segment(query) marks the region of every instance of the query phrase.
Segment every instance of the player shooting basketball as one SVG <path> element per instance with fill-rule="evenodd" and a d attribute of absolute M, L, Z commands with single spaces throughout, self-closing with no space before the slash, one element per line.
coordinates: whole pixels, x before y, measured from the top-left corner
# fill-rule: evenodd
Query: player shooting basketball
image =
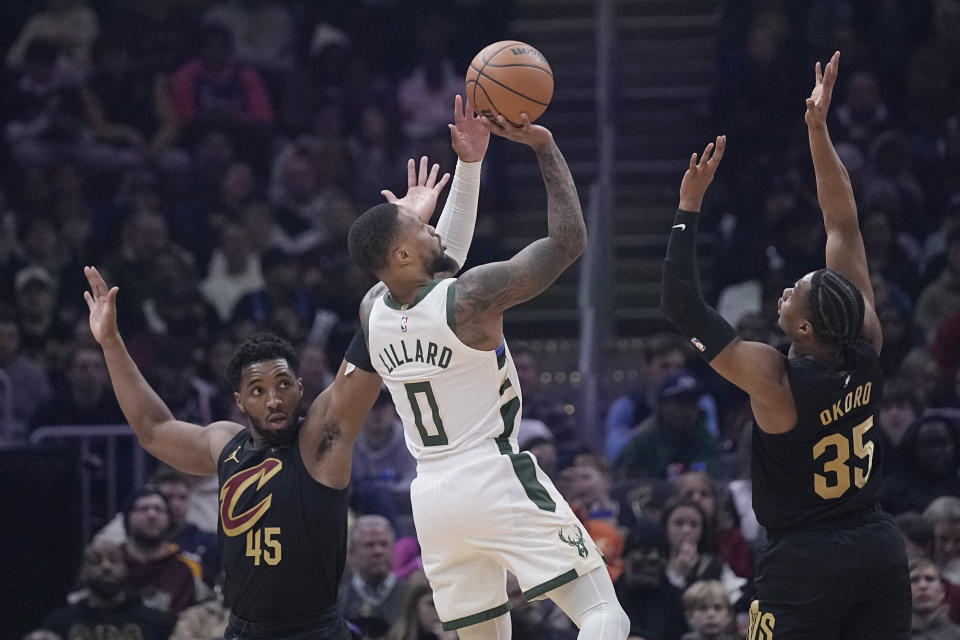
<path fill-rule="evenodd" d="M 873 429 L 884 381 L 878 358 L 883 338 L 877 314 L 850 179 L 830 140 L 826 120 L 838 69 L 839 51 L 822 72 L 818 61 L 805 116 L 826 236 L 826 268 L 806 274 L 784 292 L 778 304 L 779 325 L 791 341 L 787 354 L 761 343 L 740 340 L 731 326 L 702 299 L 696 260 L 696 238 L 702 200 L 722 158 L 727 140 L 722 136 L 706 147 L 699 161 L 694 153 L 681 183 L 679 208 L 669 239 L 663 277 L 662 307 L 665 314 L 699 350 L 712 368 L 749 394 L 755 419 L 752 444 L 753 505 L 759 522 L 765 526 L 770 540 L 757 567 L 756 598 L 751 607 L 750 638 L 803 639 L 862 638 L 898 640 L 909 637 L 911 614 L 910 586 L 904 544 L 892 519 L 879 508 L 876 497 L 881 453 Z"/>
<path fill-rule="evenodd" d="M 227 367 L 239 409 L 249 417 L 249 426 L 223 420 L 204 427 L 177 420 L 144 378 L 129 355 L 116 326 L 116 287 L 110 289 L 94 267 L 84 268 L 91 290 L 84 293 L 90 312 L 90 330 L 103 349 L 113 387 L 124 414 L 145 450 L 181 471 L 199 475 L 220 474 L 219 540 L 225 575 L 226 598 L 232 613 L 225 637 L 230 640 L 262 640 L 291 636 L 343 640 L 349 636 L 336 602 L 346 551 L 347 507 L 353 444 L 380 389 L 381 379 L 372 369 L 361 332 L 355 336 L 332 385 L 317 397 L 304 418 L 298 413 L 303 387 L 297 373 L 297 357 L 289 344 L 273 335 L 255 336 L 238 347 Z M 459 158 L 450 196 L 439 221 L 454 269 L 465 261 L 475 225 L 480 166 L 490 135 L 480 121 L 466 116 L 458 95 L 451 138 Z M 383 194 L 411 217 L 410 224 L 426 224 L 449 175 L 438 180 L 438 165 L 429 171 L 425 156 L 417 173 L 412 159 L 408 165 L 408 193 L 399 200 L 388 191 Z"/>
<path fill-rule="evenodd" d="M 361 214 L 349 232 L 350 253 L 359 266 L 382 280 L 389 290 L 363 307 L 371 359 L 389 389 L 404 425 L 408 447 L 418 462 L 418 474 L 411 487 L 411 499 L 424 567 L 444 629 L 457 629 L 460 639 L 509 638 L 511 633 L 505 571 L 515 574 L 528 600 L 545 596 L 554 600 L 581 629 L 579 637 L 592 640 L 624 640 L 630 624 L 620 605 L 599 550 L 530 453 L 518 453 L 516 430 L 521 411 L 520 385 L 502 328 L 504 311 L 543 292 L 586 249 L 586 231 L 574 181 L 549 129 L 529 123 L 524 114 L 522 127 L 516 129 L 499 116 L 497 124 L 482 119 L 494 133 L 532 148 L 538 160 L 547 193 L 547 237 L 535 241 L 508 261 L 477 266 L 456 279 L 443 253 L 442 244 L 432 228 L 404 214 L 402 204 L 381 204 Z"/>

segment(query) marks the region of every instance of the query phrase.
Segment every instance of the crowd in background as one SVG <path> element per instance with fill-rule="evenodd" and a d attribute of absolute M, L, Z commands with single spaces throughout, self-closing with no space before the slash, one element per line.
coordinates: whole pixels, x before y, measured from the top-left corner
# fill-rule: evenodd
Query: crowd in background
<path fill-rule="evenodd" d="M 204 424 L 225 418 L 240 421 L 224 366 L 236 344 L 259 330 L 272 330 L 297 346 L 307 404 L 326 386 L 356 323 L 357 304 L 371 282 L 350 264 L 344 237 L 353 219 L 387 188 L 401 192 L 406 158 L 428 154 L 449 169 L 454 163 L 446 127 L 468 58 L 486 42 L 503 38 L 511 3 L 457 2 L 412 8 L 407 2 L 117 1 L 49 0 L 41 11 L 12 21 L 0 109 L 0 369 L 13 383 L 12 406 L 0 406 L 0 444 L 20 445 L 40 426 L 124 424 L 99 348 L 88 331 L 81 266 L 94 263 L 119 288 L 119 326 L 133 358 L 178 419 Z M 714 301 L 744 338 L 782 345 L 774 311 L 782 288 L 823 263 L 824 236 L 801 111 L 813 81 L 813 61 L 843 51 L 830 122 L 831 135 L 852 179 L 884 336 L 882 363 L 888 381 L 877 406 L 884 479 L 881 504 L 897 518 L 911 552 L 915 637 L 960 639 L 960 472 L 960 0 L 753 1 L 724 3 L 718 81 L 703 122 L 730 139 L 728 151 L 704 214 L 717 239 Z M 541 380 L 536 351 L 512 347 L 524 397 L 519 446 L 534 453 L 603 550 L 635 636 L 653 640 L 743 637 L 757 556 L 765 537 L 752 512 L 749 455 L 752 420 L 747 396 L 711 373 L 677 334 L 645 336 L 641 384 L 609 405 L 603 446 L 579 438 L 585 429 Z M 144 638 L 211 638 L 222 632 L 227 610 L 219 595 L 216 544 L 216 484 L 160 468 L 146 487 L 131 487 L 122 514 L 98 513 L 97 535 L 84 552 L 75 589 L 30 638 L 77 638 L 97 624 L 139 625 Z M 455 639 L 441 629 L 420 566 L 408 497 L 415 468 L 388 393 L 376 403 L 356 446 L 347 573 L 340 604 L 361 638 Z M 576 629 L 550 601 L 525 603 L 515 581 L 508 582 L 515 638 L 576 638 Z"/>

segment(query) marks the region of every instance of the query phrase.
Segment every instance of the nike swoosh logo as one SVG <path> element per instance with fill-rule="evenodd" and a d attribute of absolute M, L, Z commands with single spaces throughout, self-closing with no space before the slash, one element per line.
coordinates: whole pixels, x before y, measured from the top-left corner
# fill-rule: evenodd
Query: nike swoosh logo
<path fill-rule="evenodd" d="M 675 229 L 678 228 L 682 231 L 685 230 L 686 225 L 684 224 L 678 224 L 671 227 Z"/>

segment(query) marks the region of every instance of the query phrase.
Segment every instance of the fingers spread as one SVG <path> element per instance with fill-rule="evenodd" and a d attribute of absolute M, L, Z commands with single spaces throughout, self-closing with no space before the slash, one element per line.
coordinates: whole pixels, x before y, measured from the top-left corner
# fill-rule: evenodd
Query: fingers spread
<path fill-rule="evenodd" d="M 83 294 L 84 300 L 85 300 L 90 311 L 92 312 L 94 308 L 94 301 L 89 291 L 84 291 Z"/>
<path fill-rule="evenodd" d="M 415 160 L 412 158 L 408 160 L 407 168 L 408 178 L 408 188 L 416 185 L 416 165 Z"/>
<path fill-rule="evenodd" d="M 698 155 L 694 152 L 691 156 L 689 163 L 689 167 L 687 167 L 691 170 L 694 170 L 696 168 Z"/>
<path fill-rule="evenodd" d="M 449 181 L 451 177 L 451 173 L 445 173 L 438 183 L 434 189 L 438 193 L 443 190 L 443 189 Z"/>
<path fill-rule="evenodd" d="M 429 162 L 427 156 L 421 156 L 417 186 L 424 186 L 426 183 Z"/>
<path fill-rule="evenodd" d="M 432 188 L 436 183 L 437 178 L 439 171 L 440 165 L 435 163 L 432 167 L 426 182 L 425 186 Z"/>

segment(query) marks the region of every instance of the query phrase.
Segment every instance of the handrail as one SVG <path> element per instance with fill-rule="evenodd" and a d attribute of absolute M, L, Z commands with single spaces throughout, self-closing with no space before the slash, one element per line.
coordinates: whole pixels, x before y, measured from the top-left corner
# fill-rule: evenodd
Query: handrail
<path fill-rule="evenodd" d="M 106 450 L 105 468 L 106 472 L 107 508 L 110 514 L 118 512 L 118 503 L 116 439 L 120 438 L 127 439 L 135 439 L 136 435 L 128 425 L 72 425 L 58 426 L 41 426 L 31 433 L 30 441 L 33 445 L 52 440 L 75 440 L 79 442 L 82 459 L 90 455 L 92 441 L 105 440 Z M 90 471 L 86 465 L 81 465 L 81 528 L 82 542 L 84 546 L 93 536 L 92 525 L 91 482 Z M 142 486 L 146 475 L 146 453 L 136 442 L 133 447 L 132 467 L 134 488 Z"/>
<path fill-rule="evenodd" d="M 602 451 L 605 438 L 604 428 L 600 413 L 599 382 L 599 364 L 601 351 L 611 334 L 612 300 L 611 291 L 614 286 L 611 264 L 613 251 L 612 232 L 612 221 L 614 209 L 614 168 L 616 131 L 613 116 L 613 69 L 615 42 L 615 0 L 599 0 L 596 6 L 595 55 L 595 95 L 598 139 L 597 178 L 590 188 L 587 220 L 590 239 L 580 273 L 578 304 L 580 315 L 580 350 L 578 367 L 583 381 L 579 411 L 582 441 L 593 443 L 597 451 Z"/>

